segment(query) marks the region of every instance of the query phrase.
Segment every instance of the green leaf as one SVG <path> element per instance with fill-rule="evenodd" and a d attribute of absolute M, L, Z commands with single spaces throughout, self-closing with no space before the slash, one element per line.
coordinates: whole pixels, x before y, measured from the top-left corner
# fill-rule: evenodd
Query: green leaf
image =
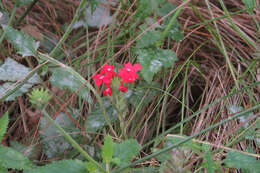
<path fill-rule="evenodd" d="M 141 73 L 145 80 L 149 83 L 151 83 L 152 80 L 154 75 L 161 70 L 162 67 L 167 68 L 173 66 L 174 62 L 178 59 L 174 51 L 157 48 L 158 49 L 153 49 L 149 48 L 151 49 L 139 49 L 135 52 L 138 54 L 138 61 L 142 66 L 143 67 L 141 71 Z"/>
<path fill-rule="evenodd" d="M 0 165 L 1 165 L 6 168 L 11 168 L 15 169 L 22 170 L 22 169 L 27 170 L 32 168 L 32 164 L 29 159 L 25 157 L 19 152 L 11 148 L 7 147 L 0 146 Z"/>
<path fill-rule="evenodd" d="M 239 152 L 229 151 L 227 155 L 227 158 L 223 161 L 226 165 L 226 166 L 230 168 L 243 169 L 250 172 L 251 173 L 259 173 L 260 167 L 260 161 L 256 159 L 256 158 Z"/>
<path fill-rule="evenodd" d="M 32 160 L 36 160 L 38 157 L 39 156 L 42 154 L 42 149 L 41 151 L 40 143 L 38 146 L 34 145 L 26 146 L 16 141 L 10 141 L 10 147 L 21 153 L 24 153 L 24 156 L 27 157 Z"/>
<path fill-rule="evenodd" d="M 40 134 L 42 139 L 43 137 L 43 150 L 47 157 L 50 158 L 56 157 L 63 156 L 65 151 L 66 151 L 72 147 L 70 143 L 66 140 L 56 128 L 50 124 L 48 120 L 44 117 L 42 117 L 40 123 Z M 72 133 L 79 132 L 79 129 L 75 127 L 75 126 L 71 119 L 63 112 L 58 115 L 54 121 L 68 133 Z M 68 111 L 72 117 L 76 118 L 76 115 Z M 78 135 L 77 135 L 73 135 L 71 136 L 78 137 Z"/>
<path fill-rule="evenodd" d="M 3 173 L 8 173 L 8 169 L 3 167 L 0 165 L 0 172 Z"/>
<path fill-rule="evenodd" d="M 137 48 L 145 48 L 149 47 L 153 45 L 155 45 L 155 44 L 159 39 L 160 41 L 161 36 L 161 32 L 160 31 L 156 31 L 152 30 L 153 31 L 149 31 L 144 34 L 137 42 Z"/>
<path fill-rule="evenodd" d="M 4 29 L 6 33 L 6 39 L 19 51 L 17 52 L 23 56 L 23 57 L 28 56 L 33 56 L 35 55 L 37 50 L 39 46 L 39 42 L 35 42 L 34 39 L 29 36 L 28 35 L 9 26 L 10 27 L 4 27 Z"/>
<path fill-rule="evenodd" d="M 23 6 L 28 4 L 34 1 L 35 0 L 16 0 L 16 4 L 19 6 Z"/>
<path fill-rule="evenodd" d="M 5 61 L 5 63 L 4 64 L 0 66 L 0 80 L 14 82 L 16 82 L 22 78 L 24 78 L 31 70 L 31 69 L 23 65 L 18 63 L 14 60 L 13 59 L 8 57 Z M 39 83 L 40 81 L 39 75 L 35 74 L 28 80 L 28 83 L 35 84 Z"/>
<path fill-rule="evenodd" d="M 123 143 L 117 144 L 116 143 L 115 148 L 114 157 L 119 159 L 117 160 L 121 162 L 116 164 L 118 164 L 118 166 L 122 167 L 130 163 L 130 162 L 139 152 L 141 148 L 140 144 L 134 139 L 128 139 L 128 140 L 121 142 Z"/>
<path fill-rule="evenodd" d="M 191 172 L 188 167 L 185 166 L 187 161 L 187 159 L 191 154 L 193 147 L 192 148 L 193 142 L 191 141 L 189 141 L 182 145 L 177 148 L 172 149 L 170 152 L 165 152 L 155 157 L 161 162 L 160 171 L 163 172 L 172 172 L 172 170 L 176 170 L 176 172 Z M 173 136 L 167 136 L 162 149 L 176 144 L 185 139 L 182 138 L 180 138 Z M 153 150 L 153 152 L 157 152 L 158 150 L 157 148 Z"/>
<path fill-rule="evenodd" d="M 203 167 L 204 167 L 206 168 L 208 173 L 215 173 L 216 171 L 215 167 L 215 163 L 212 158 L 213 155 L 211 151 L 207 151 L 203 157 L 205 160 L 206 161 L 202 163 Z"/>
<path fill-rule="evenodd" d="M 102 128 L 106 125 L 107 125 L 106 122 L 103 112 L 99 104 L 96 104 L 94 108 L 90 114 L 91 115 L 88 115 L 86 122 L 86 130 L 89 132 L 96 132 L 96 131 L 101 129 Z M 106 98 L 104 98 L 103 101 L 104 106 L 109 117 L 111 123 L 112 123 L 118 119 L 117 114 L 117 110 L 111 105 L 109 100 Z"/>
<path fill-rule="evenodd" d="M 256 1 L 254 0 L 242 0 L 246 7 L 246 8 L 250 8 L 249 9 L 248 11 L 250 15 L 254 15 L 254 8 L 256 8 Z"/>
<path fill-rule="evenodd" d="M 99 173 L 99 168 L 95 167 L 97 166 L 95 165 L 91 162 L 87 162 L 86 165 L 88 169 L 89 172 L 92 173 Z"/>
<path fill-rule="evenodd" d="M 63 160 L 61 161 L 53 162 L 44 166 L 38 167 L 34 169 L 27 171 L 27 173 L 57 173 L 61 172 L 68 173 L 84 173 L 88 172 L 87 169 L 87 168 L 83 162 L 79 160 Z"/>
<path fill-rule="evenodd" d="M 23 65 L 18 63 L 14 60 L 10 58 L 8 58 L 4 61 L 6 62 L 0 66 L 0 80 L 4 81 L 8 81 L 1 85 L 0 86 L 0 96 L 4 95 L 7 90 L 10 89 L 14 88 L 12 85 L 16 82 L 20 80 L 26 76 L 31 70 L 31 69 Z M 40 77 L 37 75 L 39 74 L 34 74 L 21 88 L 16 91 L 11 95 L 5 99 L 5 101 L 9 101 L 13 100 L 17 97 L 22 95 L 28 91 L 34 84 L 36 84 L 40 83 Z"/>
<path fill-rule="evenodd" d="M 107 135 L 105 139 L 104 144 L 102 151 L 102 157 L 105 163 L 109 163 L 113 160 L 112 159 L 114 152 L 114 148 L 115 144 L 114 144 L 113 140 L 110 135 Z"/>
<path fill-rule="evenodd" d="M 180 25 L 178 21 L 176 20 L 172 26 L 171 27 L 167 34 L 167 36 L 176 41 L 179 41 L 183 39 L 184 37 L 184 35 L 180 29 Z M 169 2 L 165 3 L 159 11 L 159 16 L 163 17 L 164 16 L 173 10 L 177 8 L 177 6 Z M 166 28 L 168 24 L 169 26 L 170 21 L 174 14 L 174 13 L 172 14 L 165 19 L 163 23 L 163 28 Z"/>
<path fill-rule="evenodd" d="M 72 92 L 77 92 L 79 88 L 81 88 L 79 92 L 77 93 L 79 97 L 81 97 L 91 103 L 93 102 L 90 96 L 89 89 L 83 86 L 82 88 L 82 84 L 81 81 L 69 72 L 64 69 L 60 67 L 52 69 L 51 68 L 52 74 L 52 75 L 50 79 L 51 84 L 61 89 L 67 89 L 71 91 Z"/>
<path fill-rule="evenodd" d="M 16 91 L 11 95 L 6 98 L 5 101 L 10 101 L 15 100 L 16 97 L 21 96 L 25 93 L 29 92 L 27 91 L 33 86 L 30 84 L 24 84 L 21 88 Z M 5 94 L 7 90 L 11 89 L 11 90 L 16 86 L 13 86 L 13 83 L 7 82 L 2 85 L 0 85 L 0 94 L 1 96 Z"/>
<path fill-rule="evenodd" d="M 6 112 L 0 119 L 0 144 L 1 142 L 2 141 L 5 134 L 7 130 L 9 121 L 8 112 Z"/>
<path fill-rule="evenodd" d="M 137 9 L 136 14 L 135 16 L 141 20 L 146 19 L 144 18 L 148 17 L 154 12 L 158 11 L 159 5 L 165 1 L 166 0 L 139 0 L 138 4 L 138 8 Z"/>

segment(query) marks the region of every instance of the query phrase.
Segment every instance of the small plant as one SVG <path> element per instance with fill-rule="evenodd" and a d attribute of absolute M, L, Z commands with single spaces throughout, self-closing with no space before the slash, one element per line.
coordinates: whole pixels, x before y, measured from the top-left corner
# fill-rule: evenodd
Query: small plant
<path fill-rule="evenodd" d="M 46 90 L 43 88 L 39 89 L 33 89 L 30 95 L 29 93 L 28 95 L 30 99 L 30 101 L 36 108 L 41 109 L 45 107 L 48 102 L 51 98 L 52 97 L 48 92 L 48 90 Z"/>

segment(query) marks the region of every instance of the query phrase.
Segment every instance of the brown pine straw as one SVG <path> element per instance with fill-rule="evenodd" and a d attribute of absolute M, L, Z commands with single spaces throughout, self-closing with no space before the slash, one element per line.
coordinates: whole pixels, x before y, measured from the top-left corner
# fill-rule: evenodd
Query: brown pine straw
<path fill-rule="evenodd" d="M 223 149 L 229 151 L 233 151 L 238 152 L 242 154 L 249 155 L 247 156 L 252 156 L 258 158 L 260 158 L 260 154 L 256 154 L 250 153 L 235 149 L 223 146 L 224 145 L 217 144 L 219 145 L 212 143 L 208 142 L 199 140 L 197 139 L 193 139 L 190 141 L 197 143 L 209 145 L 213 147 L 220 148 L 218 149 Z M 177 135 L 172 134 L 168 134 L 166 137 L 166 138 L 168 137 L 172 137 L 182 139 L 186 139 L 185 137 Z"/>

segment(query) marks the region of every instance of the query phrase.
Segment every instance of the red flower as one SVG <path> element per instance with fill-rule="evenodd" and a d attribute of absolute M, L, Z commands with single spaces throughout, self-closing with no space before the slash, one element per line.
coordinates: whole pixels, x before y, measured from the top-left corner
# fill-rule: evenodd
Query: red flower
<path fill-rule="evenodd" d="M 101 74 L 111 74 L 113 78 L 115 75 L 116 77 L 116 74 L 114 70 L 114 66 L 112 65 L 104 64 L 106 65 L 103 65 L 101 70 Z"/>
<path fill-rule="evenodd" d="M 141 70 L 142 68 L 143 67 L 139 64 L 135 64 L 134 67 L 130 62 L 126 64 L 125 64 L 123 69 L 126 71 L 131 72 L 136 72 Z"/>
<path fill-rule="evenodd" d="M 111 84 L 111 79 L 113 78 L 112 74 L 109 73 L 105 75 L 103 79 L 104 84 L 109 85 Z"/>
<path fill-rule="evenodd" d="M 104 90 L 104 95 L 107 96 L 107 95 L 112 96 L 112 88 L 109 87 Z"/>
<path fill-rule="evenodd" d="M 103 82 L 103 80 L 105 76 L 101 75 L 102 74 L 98 74 L 93 77 L 95 80 L 95 84 L 100 87 Z"/>
<path fill-rule="evenodd" d="M 122 84 L 124 83 L 122 81 L 120 86 L 119 88 L 121 90 L 119 91 L 126 92 L 128 91 L 128 88 Z"/>
<path fill-rule="evenodd" d="M 122 71 L 120 72 L 119 72 L 118 76 L 122 78 L 122 79 L 125 83 L 129 82 L 134 83 L 134 81 L 138 78 L 138 74 L 136 72 L 141 70 L 142 66 L 139 64 L 135 64 L 134 66 L 130 63 L 128 63 L 124 65 L 124 68 L 118 70 Z"/>
<path fill-rule="evenodd" d="M 110 85 L 111 83 L 111 79 L 116 76 L 116 72 L 114 70 L 114 66 L 112 65 L 104 64 L 102 67 L 100 74 L 98 74 L 93 77 L 95 81 L 95 85 L 99 86 L 100 87 L 103 83 L 105 84 L 107 88 L 104 91 L 104 95 L 107 96 L 107 95 L 112 96 L 112 89 Z M 129 82 L 134 83 L 137 78 L 138 80 L 138 74 L 136 73 L 142 69 L 142 66 L 139 64 L 132 65 L 131 63 L 128 63 L 124 65 L 124 68 L 118 70 L 120 71 L 118 75 L 118 76 L 122 78 L 122 79 L 121 83 L 119 87 L 120 91 L 125 92 L 129 91 L 128 90 L 128 88 L 123 84 Z"/>

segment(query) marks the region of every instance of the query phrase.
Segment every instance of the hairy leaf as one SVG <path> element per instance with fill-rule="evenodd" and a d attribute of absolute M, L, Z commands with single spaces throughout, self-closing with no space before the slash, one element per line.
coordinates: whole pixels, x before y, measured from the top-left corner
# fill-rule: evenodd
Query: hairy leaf
<path fill-rule="evenodd" d="M 11 168 L 21 170 L 27 170 L 32 168 L 32 164 L 29 159 L 25 157 L 19 152 L 11 148 L 7 147 L 0 146 L 0 165 L 1 165 L 6 168 Z"/>
<path fill-rule="evenodd" d="M 42 117 L 40 123 L 40 130 L 41 138 L 43 138 L 44 139 L 43 144 L 43 150 L 47 157 L 50 158 L 61 156 L 63 156 L 65 151 L 71 148 L 72 147 L 71 145 L 61 134 L 55 127 L 51 125 L 45 117 Z M 63 112 L 58 115 L 54 121 L 68 133 L 79 132 L 79 129 L 77 129 L 71 119 Z M 72 113 L 69 113 L 75 118 L 77 116 Z M 75 137 L 78 135 L 71 135 Z"/>
<path fill-rule="evenodd" d="M 1 142 L 2 141 L 5 134 L 6 133 L 9 121 L 8 112 L 6 112 L 0 119 L 0 144 Z"/>
<path fill-rule="evenodd" d="M 82 84 L 81 81 L 69 72 L 64 69 L 60 67 L 52 69 L 51 68 L 52 74 L 52 75 L 50 79 L 51 84 L 61 89 L 67 89 L 71 91 L 72 92 L 77 92 L 78 89 L 81 88 L 79 92 L 77 94 L 84 99 L 85 99 L 90 103 L 92 103 L 92 100 L 89 93 L 89 89 L 87 89 L 84 85 L 82 88 Z"/>
<path fill-rule="evenodd" d="M 184 37 L 184 35 L 180 29 L 180 25 L 178 21 L 176 20 L 170 28 L 170 29 L 167 34 L 167 36 L 176 41 L 179 41 L 183 39 Z M 166 15 L 170 12 L 177 8 L 177 6 L 169 2 L 166 2 L 159 10 L 159 15 L 162 17 Z M 163 24 L 163 28 L 165 28 L 169 25 L 170 21 L 174 14 L 175 13 L 173 13 L 164 20 Z"/>
<path fill-rule="evenodd" d="M 149 31 L 144 34 L 137 42 L 137 48 L 145 48 L 155 45 L 155 44 L 159 39 L 160 41 L 161 36 L 161 32 L 152 30 L 153 31 Z"/>
<path fill-rule="evenodd" d="M 39 46 L 39 42 L 35 42 L 34 39 L 29 36 L 28 35 L 9 26 L 10 27 L 4 27 L 4 29 L 6 33 L 6 37 L 9 42 L 19 51 L 17 52 L 23 56 L 23 57 L 28 56 L 34 56 Z"/>
<path fill-rule="evenodd" d="M 6 81 L 15 82 L 26 76 L 31 70 L 31 69 L 21 64 L 20 64 L 11 58 L 8 57 L 5 61 L 5 63 L 4 64 L 0 66 L 0 80 Z M 27 82 L 32 84 L 36 84 L 40 82 L 40 79 L 38 75 L 36 74 L 34 74 Z"/>
<path fill-rule="evenodd" d="M 139 152 L 141 148 L 140 144 L 134 139 L 128 139 L 128 140 L 121 142 L 123 143 L 117 144 L 115 146 L 114 158 L 118 158 L 116 164 L 121 167 L 126 165 L 130 163 L 130 162 Z"/>
<path fill-rule="evenodd" d="M 18 63 L 14 60 L 10 58 L 8 58 L 4 61 L 6 62 L 0 66 L 0 80 L 4 81 L 8 81 L 0 85 L 0 96 L 3 96 L 6 92 L 9 88 L 10 89 L 14 88 L 13 84 L 18 81 L 19 81 L 27 75 L 31 70 L 31 69 L 23 65 Z M 17 97 L 22 95 L 28 91 L 34 84 L 38 84 L 40 81 L 38 74 L 34 74 L 21 88 L 16 91 L 11 95 L 5 99 L 5 101 L 9 101 L 13 100 Z"/>
<path fill-rule="evenodd" d="M 63 160 L 61 161 L 53 162 L 44 166 L 38 167 L 34 169 L 27 171 L 27 173 L 63 173 L 84 173 L 88 172 L 87 169 L 87 168 L 83 162 L 79 160 Z"/>
<path fill-rule="evenodd" d="M 114 152 L 114 145 L 115 145 L 112 138 L 110 137 L 112 136 L 107 135 L 105 139 L 104 144 L 102 151 L 102 157 L 104 161 L 104 162 L 109 163 L 113 160 L 112 159 Z"/>
<path fill-rule="evenodd" d="M 157 49 L 153 49 L 149 48 L 151 49 L 139 49 L 135 52 L 138 54 L 138 60 L 140 64 L 141 64 L 143 68 L 142 67 L 141 73 L 145 80 L 149 83 L 151 83 L 152 80 L 154 75 L 161 70 L 162 67 L 167 68 L 173 66 L 174 63 L 177 59 L 176 53 L 170 50 L 166 50 L 158 48 Z"/>
<path fill-rule="evenodd" d="M 226 159 L 223 161 L 226 165 L 226 166 L 230 168 L 243 169 L 252 173 L 259 173 L 260 167 L 260 161 L 256 159 L 256 158 L 239 152 L 229 151 Z"/>

